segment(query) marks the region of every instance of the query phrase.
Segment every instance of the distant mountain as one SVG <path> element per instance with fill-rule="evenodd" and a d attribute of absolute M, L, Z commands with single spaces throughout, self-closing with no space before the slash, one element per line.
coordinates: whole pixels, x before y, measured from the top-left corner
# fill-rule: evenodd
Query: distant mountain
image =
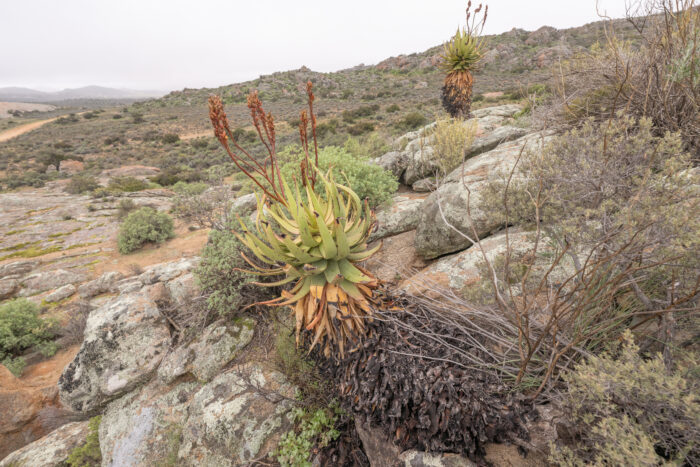
<path fill-rule="evenodd" d="M 136 99 L 144 99 L 163 96 L 165 92 L 157 91 L 120 89 L 97 86 L 87 86 L 83 87 L 53 92 L 45 92 L 23 87 L 8 87 L 0 88 L 0 101 L 17 102 L 55 102 L 82 99 L 89 99 L 93 100 L 97 99 L 112 100 L 127 99 L 131 100 Z"/>

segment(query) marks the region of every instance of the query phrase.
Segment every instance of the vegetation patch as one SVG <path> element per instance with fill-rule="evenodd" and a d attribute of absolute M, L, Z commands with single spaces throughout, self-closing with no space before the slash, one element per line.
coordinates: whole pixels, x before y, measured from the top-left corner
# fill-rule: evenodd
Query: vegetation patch
<path fill-rule="evenodd" d="M 50 319 L 43 319 L 39 317 L 39 307 L 24 297 L 0 303 L 0 362 L 16 375 L 20 375 L 25 365 L 21 355 L 26 350 L 32 348 L 37 350 L 45 356 L 52 356 L 58 348 L 52 339 L 56 336 L 57 322 Z"/>
<path fill-rule="evenodd" d="M 66 463 L 69 467 L 97 467 L 101 465 L 102 458 L 99 440 L 99 428 L 101 421 L 102 415 L 91 418 L 88 425 L 89 431 L 86 440 L 84 444 L 73 449 L 70 453 Z"/>
<path fill-rule="evenodd" d="M 165 213 L 162 213 L 148 207 L 142 207 L 128 215 L 120 227 L 120 229 L 117 241 L 118 245 L 118 249 L 121 254 L 127 254 L 136 250 L 148 242 L 161 243 L 175 236 L 172 218 Z"/>

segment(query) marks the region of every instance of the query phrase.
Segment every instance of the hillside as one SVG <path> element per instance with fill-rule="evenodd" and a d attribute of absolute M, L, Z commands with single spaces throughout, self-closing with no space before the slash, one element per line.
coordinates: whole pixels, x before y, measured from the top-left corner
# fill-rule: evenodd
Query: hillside
<path fill-rule="evenodd" d="M 206 99 L 211 94 L 220 94 L 224 100 L 231 121 L 250 137 L 243 139 L 256 151 L 256 141 L 249 125 L 245 101 L 249 90 L 258 89 L 267 111 L 272 112 L 278 123 L 278 137 L 280 146 L 297 142 L 298 111 L 303 107 L 303 88 L 308 79 L 314 82 L 321 144 L 342 145 L 349 136 L 364 139 L 376 132 L 374 156 L 378 156 L 398 134 L 421 126 L 441 113 L 439 98 L 443 75 L 435 66 L 442 46 L 437 46 L 423 52 L 389 58 L 375 65 L 362 65 L 332 73 L 319 73 L 305 68 L 266 75 L 254 80 L 215 88 L 187 89 L 172 92 L 161 98 L 77 116 L 67 116 L 37 130 L 0 145 L 0 173 L 6 174 L 6 187 L 40 183 L 44 167 L 35 160 L 41 154 L 56 152 L 83 160 L 88 170 L 98 170 L 133 163 L 154 165 L 162 169 L 183 170 L 199 170 L 227 162 L 211 135 Z M 481 70 L 475 76 L 474 108 L 520 101 L 529 85 L 548 82 L 551 78 L 551 64 L 569 58 L 603 38 L 603 22 L 597 22 L 575 28 L 560 30 L 545 26 L 532 32 L 517 29 L 498 35 L 488 37 L 488 51 Z M 626 37 L 631 26 L 621 21 L 615 26 Z M 2 126 L 9 129 L 14 122 L 10 119 Z M 179 135 L 180 142 L 171 137 L 165 135 Z"/>
<path fill-rule="evenodd" d="M 131 100 L 152 98 L 161 96 L 164 93 L 157 91 L 148 91 L 125 89 L 118 89 L 99 86 L 86 86 L 78 88 L 72 88 L 54 92 L 46 92 L 28 88 L 20 87 L 6 87 L 0 88 L 0 101 L 19 102 L 51 102 L 49 103 L 76 100 L 120 100 L 127 99 Z"/>

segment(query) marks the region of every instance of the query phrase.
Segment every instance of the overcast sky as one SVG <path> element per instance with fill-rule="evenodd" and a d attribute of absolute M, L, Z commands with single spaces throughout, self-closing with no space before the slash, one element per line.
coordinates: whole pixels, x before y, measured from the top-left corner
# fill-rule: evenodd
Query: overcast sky
<path fill-rule="evenodd" d="M 445 41 L 464 20 L 465 0 L 355 0 L 344 2 L 332 0 L 192 0 L 0 0 L 0 86 L 24 86 L 50 90 L 94 84 L 103 86 L 166 90 L 221 85 L 252 79 L 262 74 L 299 68 L 304 65 L 316 71 L 334 71 L 362 63 L 373 64 L 390 56 L 421 51 Z M 531 30 L 546 25 L 562 28 L 581 25 L 597 20 L 595 0 L 490 0 L 486 33 L 500 33 L 516 27 Z M 625 0 L 599 0 L 599 8 L 613 17 L 623 16 Z"/>

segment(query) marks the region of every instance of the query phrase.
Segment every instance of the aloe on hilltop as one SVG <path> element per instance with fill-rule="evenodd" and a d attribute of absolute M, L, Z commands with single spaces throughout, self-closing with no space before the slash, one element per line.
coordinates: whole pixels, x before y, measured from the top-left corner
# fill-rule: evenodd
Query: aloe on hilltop
<path fill-rule="evenodd" d="M 255 128 L 268 153 L 267 158 L 261 163 L 239 145 L 233 137 L 220 98 L 215 95 L 209 98 L 210 116 L 217 137 L 235 164 L 258 185 L 263 194 L 257 198 L 258 206 L 254 229 L 248 229 L 242 221 L 243 234 L 235 234 L 266 267 L 261 267 L 242 254 L 253 269 L 248 272 L 262 276 L 285 275 L 281 281 L 258 284 L 262 286 L 278 286 L 296 282 L 291 290 L 282 292 L 281 296 L 264 304 L 290 307 L 296 321 L 297 344 L 303 329 L 311 331 L 313 337 L 311 348 L 322 344 L 327 357 L 335 349 L 343 356 L 349 342 L 355 342 L 366 334 L 365 319 L 371 319 L 373 306 L 378 305 L 373 291 L 378 287 L 378 280 L 368 271 L 357 264 L 373 255 L 380 247 L 369 248 L 366 241 L 373 226 L 373 216 L 367 201 L 363 203 L 351 188 L 337 183 L 330 172 L 323 174 L 318 168 L 318 149 L 316 139 L 312 84 L 307 82 L 309 113 L 302 111 L 299 130 L 305 157 L 300 166 L 300 180 L 291 188 L 281 175 L 276 157 L 274 121 L 272 115 L 265 113 L 256 92 L 250 93 L 248 103 Z M 315 191 L 315 184 L 320 177 L 325 196 L 319 196 Z M 309 123 L 313 140 L 314 160 L 310 158 Z"/>
<path fill-rule="evenodd" d="M 477 16 L 482 10 L 482 3 L 471 13 L 471 1 L 469 1 L 466 11 L 467 22 L 465 28 L 459 29 L 450 41 L 445 44 L 440 67 L 447 73 L 442 90 L 442 100 L 443 106 L 453 118 L 464 118 L 469 116 L 471 107 L 473 83 L 473 73 L 483 56 L 484 40 L 481 36 L 488 12 L 488 6 L 483 7 L 483 16 L 477 22 Z"/>

